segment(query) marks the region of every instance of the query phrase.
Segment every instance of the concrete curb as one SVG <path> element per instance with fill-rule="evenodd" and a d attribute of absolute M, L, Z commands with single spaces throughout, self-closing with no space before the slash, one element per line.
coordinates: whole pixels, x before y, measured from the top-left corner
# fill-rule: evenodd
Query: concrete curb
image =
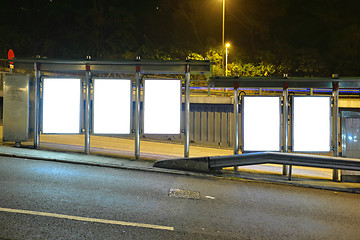
<path fill-rule="evenodd" d="M 214 175 L 204 173 L 178 170 L 174 169 L 161 168 L 150 166 L 146 166 L 138 164 L 136 165 L 131 165 L 131 162 L 137 163 L 133 160 L 124 160 L 94 155 L 89 156 L 85 156 L 80 154 L 74 153 L 57 153 L 64 157 L 54 157 L 34 156 L 34 154 L 28 154 L 8 153 L 0 152 L 0 156 L 6 157 L 10 157 L 35 160 L 47 161 L 51 161 L 55 162 L 77 164 L 90 166 L 116 168 L 120 169 L 142 171 L 174 174 L 190 176 L 214 177 Z M 92 161 L 88 158 L 95 158 L 103 160 L 109 160 L 112 162 L 98 161 Z M 71 156 L 79 157 L 86 160 L 75 159 L 71 159 Z M 146 159 L 140 162 L 150 162 Z M 49 151 L 41 151 L 43 152 L 51 152 Z M 28 150 L 32 149 L 25 149 Z M 42 150 L 35 150 L 40 151 Z"/>

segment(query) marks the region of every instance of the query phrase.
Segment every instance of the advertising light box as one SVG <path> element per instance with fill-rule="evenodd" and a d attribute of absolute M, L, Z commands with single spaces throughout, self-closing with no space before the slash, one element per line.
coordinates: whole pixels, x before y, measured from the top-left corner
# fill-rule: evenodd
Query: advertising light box
<path fill-rule="evenodd" d="M 243 126 L 243 151 L 247 152 L 250 151 L 280 151 L 280 123 L 281 125 L 280 116 L 281 115 L 280 108 L 281 106 L 280 97 L 266 96 L 243 96 L 242 104 L 243 104 L 242 118 Z"/>
<path fill-rule="evenodd" d="M 162 80 L 146 79 L 144 86 L 144 134 L 180 134 L 180 128 L 181 100 L 181 80 Z"/>
<path fill-rule="evenodd" d="M 55 134 L 76 134 L 80 133 L 80 108 L 81 80 L 78 78 L 43 78 L 43 112 L 42 133 Z"/>
<path fill-rule="evenodd" d="M 296 97 L 293 97 L 293 119 L 292 123 L 293 139 L 293 152 L 330 152 L 331 148 L 331 98 L 324 96 L 302 96 Z"/>
<path fill-rule="evenodd" d="M 131 122 L 130 118 L 131 114 L 131 80 L 125 79 L 94 79 L 94 95 L 93 110 L 94 108 L 93 117 L 93 133 L 98 134 L 130 134 Z"/>

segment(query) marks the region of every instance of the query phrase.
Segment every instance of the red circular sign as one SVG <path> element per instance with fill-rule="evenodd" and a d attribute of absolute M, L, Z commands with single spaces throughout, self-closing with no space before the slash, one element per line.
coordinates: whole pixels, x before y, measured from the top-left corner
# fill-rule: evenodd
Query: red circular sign
<path fill-rule="evenodd" d="M 12 60 L 14 57 L 15 59 L 15 57 L 14 53 L 12 49 L 11 48 L 8 52 L 8 60 Z M 9 61 L 10 64 L 13 64 L 13 61 Z"/>

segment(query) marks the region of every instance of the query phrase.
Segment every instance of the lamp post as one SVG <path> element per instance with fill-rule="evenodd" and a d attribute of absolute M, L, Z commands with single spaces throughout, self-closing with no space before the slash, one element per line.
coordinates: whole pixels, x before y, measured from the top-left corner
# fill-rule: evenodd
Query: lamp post
<path fill-rule="evenodd" d="M 222 64 L 223 62 L 222 66 L 223 74 L 224 76 L 224 72 L 226 75 L 225 68 L 225 61 L 224 56 L 225 40 L 225 1 L 227 0 L 222 0 L 222 30 L 222 44 L 221 48 L 222 54 Z"/>
<path fill-rule="evenodd" d="M 228 48 L 230 47 L 230 43 L 226 43 L 225 48 L 226 52 L 225 50 L 226 54 L 225 61 L 225 76 L 227 76 L 228 71 L 227 67 L 228 61 Z"/>

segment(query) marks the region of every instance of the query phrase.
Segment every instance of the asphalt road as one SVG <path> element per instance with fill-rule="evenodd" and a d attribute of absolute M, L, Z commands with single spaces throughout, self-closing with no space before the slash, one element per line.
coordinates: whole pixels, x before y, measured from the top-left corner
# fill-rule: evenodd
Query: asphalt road
<path fill-rule="evenodd" d="M 195 177 L 126 170 L 23 159 L 0 157 L 0 239 L 328 239 L 360 239 L 360 195 L 280 185 L 214 178 Z"/>

